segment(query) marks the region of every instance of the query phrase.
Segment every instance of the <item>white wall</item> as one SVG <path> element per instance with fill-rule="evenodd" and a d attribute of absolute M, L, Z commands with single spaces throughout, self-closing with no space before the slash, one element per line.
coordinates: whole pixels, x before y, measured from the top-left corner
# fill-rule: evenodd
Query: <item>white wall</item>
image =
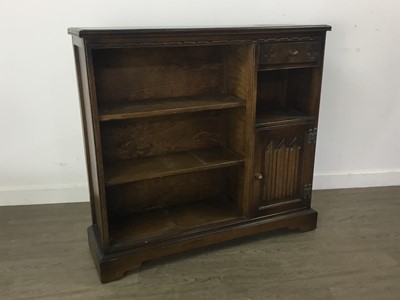
<path fill-rule="evenodd" d="M 70 36 L 65 32 L 68 26 L 175 26 L 277 24 L 331 24 L 334 30 L 328 33 L 316 165 L 315 188 L 335 188 L 400 184 L 400 54 L 400 19 L 398 15 L 400 4 L 395 0 L 378 1 L 372 0 L 335 1 L 321 0 L 247 1 L 229 0 L 215 1 L 209 0 L 195 1 L 185 0 L 99 1 L 1 0 L 0 5 L 0 50 L 0 205 L 87 200 L 86 179 L 77 89 Z"/>

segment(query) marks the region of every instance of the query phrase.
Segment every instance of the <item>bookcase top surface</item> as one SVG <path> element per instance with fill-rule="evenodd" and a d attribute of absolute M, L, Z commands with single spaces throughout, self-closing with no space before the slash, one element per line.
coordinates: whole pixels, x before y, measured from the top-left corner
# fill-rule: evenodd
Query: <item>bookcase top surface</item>
<path fill-rule="evenodd" d="M 179 34 L 189 33 L 194 34 L 208 34 L 212 33 L 233 34 L 246 34 L 268 32 L 306 31 L 310 32 L 315 31 L 327 31 L 331 30 L 331 25 L 252 25 L 250 26 L 224 26 L 218 27 L 214 26 L 188 27 L 102 27 L 74 27 L 68 28 L 68 33 L 74 35 L 85 38 L 86 37 L 93 37 L 105 35 L 125 35 L 168 34 L 174 33 Z"/>

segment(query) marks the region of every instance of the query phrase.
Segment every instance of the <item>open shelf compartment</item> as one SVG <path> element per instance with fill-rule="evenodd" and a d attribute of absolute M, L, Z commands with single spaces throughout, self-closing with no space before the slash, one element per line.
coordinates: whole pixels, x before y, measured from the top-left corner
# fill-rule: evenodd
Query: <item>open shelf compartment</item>
<path fill-rule="evenodd" d="M 315 68 L 297 68 L 295 69 L 290 69 L 262 71 L 258 72 L 256 119 L 255 127 L 274 127 L 296 125 L 311 123 L 315 122 L 315 117 L 318 110 L 318 95 L 313 88 L 319 71 Z"/>
<path fill-rule="evenodd" d="M 157 241 L 193 233 L 201 229 L 214 228 L 243 218 L 241 187 L 243 183 L 243 164 L 223 168 L 211 169 L 150 179 L 106 187 L 107 199 L 107 209 L 109 217 L 111 245 L 113 250 L 131 246 L 141 246 L 152 241 Z"/>
<path fill-rule="evenodd" d="M 100 121 L 106 121 L 159 116 L 172 114 L 224 109 L 245 106 L 247 98 L 244 94 L 245 86 L 249 74 L 241 74 L 245 69 L 251 56 L 251 45 L 214 45 L 208 46 L 171 47 L 110 49 L 93 49 L 94 70 L 96 79 L 96 87 L 97 103 Z"/>
<path fill-rule="evenodd" d="M 248 86 L 252 81 L 254 69 L 252 62 L 254 58 L 254 45 L 218 45 L 175 47 L 93 49 L 94 70 L 96 81 L 96 94 L 106 195 L 107 215 L 109 222 L 110 252 L 117 251 L 194 233 L 213 228 L 242 219 L 244 214 L 246 137 L 246 118 L 248 106 L 251 101 Z"/>
<path fill-rule="evenodd" d="M 115 220 L 110 222 L 111 226 L 110 231 L 111 243 L 111 247 L 113 251 L 122 249 L 126 247 L 138 246 L 142 246 L 152 242 L 163 240 L 193 233 L 207 227 L 212 227 L 219 226 L 244 218 L 235 204 L 228 200 L 215 198 L 199 202 L 173 206 L 147 211 L 135 213 Z"/>

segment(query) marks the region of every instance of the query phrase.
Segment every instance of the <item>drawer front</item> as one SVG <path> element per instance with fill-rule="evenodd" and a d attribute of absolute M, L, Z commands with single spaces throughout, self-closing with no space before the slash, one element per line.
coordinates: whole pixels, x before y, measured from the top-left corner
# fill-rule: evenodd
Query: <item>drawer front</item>
<path fill-rule="evenodd" d="M 322 48 L 320 42 L 290 42 L 288 43 L 268 43 L 260 45 L 260 54 L 259 63 L 262 65 L 267 65 L 299 63 L 317 63 L 321 60 L 322 56 Z"/>

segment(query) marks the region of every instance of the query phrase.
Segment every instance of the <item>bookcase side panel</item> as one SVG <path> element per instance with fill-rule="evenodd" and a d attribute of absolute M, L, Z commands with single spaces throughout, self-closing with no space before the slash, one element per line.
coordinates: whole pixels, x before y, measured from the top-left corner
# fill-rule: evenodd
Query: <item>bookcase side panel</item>
<path fill-rule="evenodd" d="M 108 247 L 108 223 L 106 210 L 102 172 L 102 168 L 98 168 L 101 163 L 101 154 L 99 140 L 96 133 L 96 125 L 97 119 L 96 110 L 93 109 L 95 105 L 92 92 L 90 72 L 90 55 L 88 55 L 88 49 L 82 41 L 79 46 L 74 44 L 74 50 L 80 99 L 82 123 L 84 138 L 90 197 L 92 213 L 92 220 L 97 230 L 98 237 L 105 252 Z"/>

